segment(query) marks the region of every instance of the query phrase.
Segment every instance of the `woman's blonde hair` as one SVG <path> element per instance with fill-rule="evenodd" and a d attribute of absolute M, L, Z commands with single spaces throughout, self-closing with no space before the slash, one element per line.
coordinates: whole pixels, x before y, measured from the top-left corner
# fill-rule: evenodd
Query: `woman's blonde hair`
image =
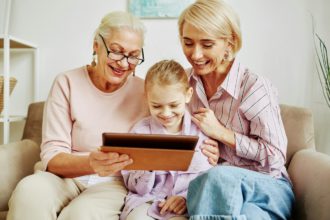
<path fill-rule="evenodd" d="M 182 37 L 183 27 L 184 23 L 186 22 L 190 24 L 196 28 L 201 30 L 213 36 L 218 37 L 224 38 L 228 39 L 232 46 L 232 52 L 231 56 L 234 57 L 236 53 L 240 50 L 242 43 L 240 25 L 239 17 L 234 11 L 227 3 L 222 0 L 197 0 L 196 2 L 186 8 L 181 14 L 179 18 L 178 23 L 180 37 Z"/>
<path fill-rule="evenodd" d="M 163 60 L 156 63 L 152 66 L 149 69 L 145 78 L 145 90 L 147 94 L 148 90 L 151 86 L 158 85 L 168 85 L 181 84 L 184 90 L 185 91 L 189 89 L 189 86 L 188 77 L 183 67 L 177 62 L 173 60 Z"/>
<path fill-rule="evenodd" d="M 127 12 L 119 11 L 115 11 L 107 14 L 102 18 L 101 22 L 96 30 L 94 34 L 94 41 L 98 41 L 100 40 L 99 35 L 101 35 L 105 38 L 109 37 L 112 31 L 119 29 L 124 28 L 134 31 L 140 34 L 142 39 L 143 40 L 144 40 L 144 36 L 145 28 L 144 24 L 136 17 L 131 14 Z"/>

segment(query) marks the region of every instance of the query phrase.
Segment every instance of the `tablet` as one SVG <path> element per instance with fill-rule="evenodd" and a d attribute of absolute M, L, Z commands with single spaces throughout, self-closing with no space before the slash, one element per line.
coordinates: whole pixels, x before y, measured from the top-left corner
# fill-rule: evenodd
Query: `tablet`
<path fill-rule="evenodd" d="M 122 133 L 112 133 L 108 132 L 102 134 L 103 142 L 103 146 L 100 147 L 103 152 L 116 152 L 120 154 L 128 154 L 133 160 L 133 164 L 127 166 L 124 170 L 145 170 L 186 171 L 189 167 L 192 158 L 195 151 L 195 147 L 198 141 L 198 136 L 186 135 L 176 135 L 154 134 L 144 134 Z"/>

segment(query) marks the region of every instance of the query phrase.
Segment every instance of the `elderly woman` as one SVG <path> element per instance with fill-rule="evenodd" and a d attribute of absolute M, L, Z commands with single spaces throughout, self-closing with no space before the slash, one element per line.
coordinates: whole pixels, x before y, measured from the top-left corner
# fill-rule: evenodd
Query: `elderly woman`
<path fill-rule="evenodd" d="M 230 6 L 221 0 L 198 0 L 183 11 L 178 22 L 180 35 L 183 51 L 192 68 L 187 70 L 190 77 L 190 84 L 194 89 L 194 95 L 190 104 L 191 110 L 194 114 L 193 120 L 202 130 L 205 134 L 219 142 L 219 149 L 204 149 L 210 158 L 216 158 L 220 150 L 219 166 L 211 169 L 191 182 L 188 190 L 187 207 L 191 219 L 289 219 L 294 197 L 288 174 L 285 168 L 287 141 L 279 110 L 276 90 L 268 80 L 253 73 L 242 65 L 237 55 L 241 47 L 241 35 L 239 19 Z"/>
<path fill-rule="evenodd" d="M 95 33 L 93 47 L 93 64 L 71 70 L 59 75 L 54 82 L 45 106 L 44 115 L 41 154 L 44 170 L 25 178 L 19 183 L 10 200 L 9 207 L 8 219 L 31 219 L 35 220 L 68 219 L 105 220 L 118 219 L 127 192 L 119 171 L 132 162 L 128 156 L 115 153 L 106 153 L 98 152 L 97 148 L 102 145 L 102 132 L 128 132 L 132 125 L 140 119 L 148 114 L 146 103 L 144 99 L 144 87 L 143 80 L 133 75 L 136 66 L 144 61 L 143 51 L 144 27 L 140 21 L 128 13 L 122 12 L 113 12 L 105 15 Z"/>

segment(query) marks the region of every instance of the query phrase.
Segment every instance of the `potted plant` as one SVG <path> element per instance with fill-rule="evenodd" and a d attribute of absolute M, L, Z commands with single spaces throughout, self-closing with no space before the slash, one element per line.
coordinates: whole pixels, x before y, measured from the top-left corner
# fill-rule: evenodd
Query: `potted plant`
<path fill-rule="evenodd" d="M 315 33 L 315 38 L 316 36 L 314 43 L 315 43 L 315 47 L 317 58 L 317 70 L 319 79 L 321 84 L 324 97 L 329 108 L 330 108 L 330 69 L 328 55 L 327 48 L 324 42 L 319 36 L 319 35 Z"/>

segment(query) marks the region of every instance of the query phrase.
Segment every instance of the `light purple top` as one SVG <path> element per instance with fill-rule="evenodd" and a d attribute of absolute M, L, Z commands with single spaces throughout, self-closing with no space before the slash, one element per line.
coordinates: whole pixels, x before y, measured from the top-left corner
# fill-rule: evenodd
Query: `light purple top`
<path fill-rule="evenodd" d="M 126 187 L 128 188 L 129 192 L 125 200 L 125 206 L 121 214 L 120 219 L 122 220 L 126 219 L 127 215 L 136 207 L 150 201 L 152 205 L 148 210 L 148 215 L 157 219 L 168 219 L 177 215 L 173 213 L 167 213 L 162 216 L 159 212 L 158 203 L 167 197 L 173 195 L 178 195 L 186 198 L 189 182 L 203 172 L 212 167 L 207 160 L 207 157 L 203 155 L 200 149 L 201 143 L 207 138 L 196 125 L 192 123 L 191 116 L 187 110 L 184 115 L 183 124 L 182 135 L 195 135 L 199 136 L 199 140 L 196 146 L 194 155 L 189 168 L 188 171 L 183 172 L 179 171 L 122 171 L 122 173 Z M 163 126 L 151 117 L 147 117 L 136 124 L 131 131 L 133 133 L 160 134 L 166 134 L 165 130 Z"/>
<path fill-rule="evenodd" d="M 284 177 L 289 178 L 285 167 L 287 147 L 287 139 L 281 117 L 277 96 L 277 91 L 267 79 L 252 73 L 241 65 L 238 59 L 235 59 L 230 71 L 223 82 L 218 88 L 215 94 L 208 100 L 200 77 L 191 69 L 186 70 L 189 74 L 190 84 L 194 89 L 194 94 L 192 100 L 189 104 L 191 112 L 196 111 L 199 107 L 209 108 L 213 110 L 218 120 L 221 124 L 235 133 L 236 149 L 221 144 L 220 147 L 221 164 L 231 165 L 248 169 L 271 175 L 277 178 Z"/>

